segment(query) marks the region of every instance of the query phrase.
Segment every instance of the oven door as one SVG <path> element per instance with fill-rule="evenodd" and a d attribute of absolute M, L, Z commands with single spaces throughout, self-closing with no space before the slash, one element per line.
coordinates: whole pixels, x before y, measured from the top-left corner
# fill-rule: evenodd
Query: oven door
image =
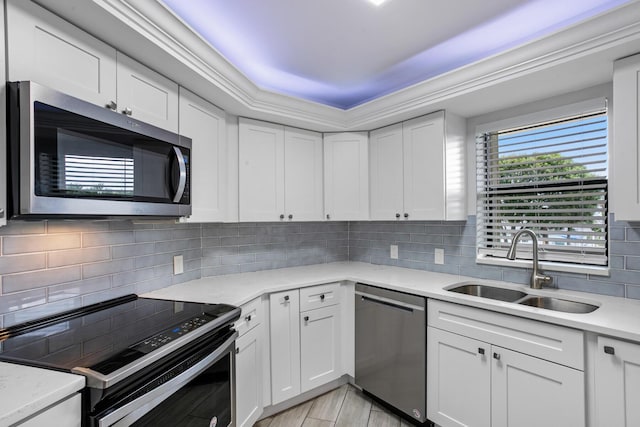
<path fill-rule="evenodd" d="M 224 342 L 203 358 L 197 353 L 188 355 L 180 360 L 168 362 L 163 368 L 153 370 L 154 374 L 141 388 L 139 385 L 120 395 L 127 395 L 112 407 L 108 407 L 89 417 L 89 425 L 101 427 L 112 426 L 116 427 L 131 426 L 157 426 L 162 425 L 198 427 L 226 427 L 235 425 L 235 340 L 238 333 L 234 331 Z"/>

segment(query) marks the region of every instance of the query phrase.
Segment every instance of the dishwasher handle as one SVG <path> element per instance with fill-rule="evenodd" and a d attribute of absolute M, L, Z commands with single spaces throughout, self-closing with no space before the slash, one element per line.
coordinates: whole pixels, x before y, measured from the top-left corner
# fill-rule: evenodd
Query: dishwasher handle
<path fill-rule="evenodd" d="M 420 311 L 424 311 L 425 308 L 414 305 L 388 299 L 383 297 L 379 297 L 361 293 L 356 291 L 356 295 L 360 295 L 361 300 L 375 303 L 391 307 L 409 312 Z"/>

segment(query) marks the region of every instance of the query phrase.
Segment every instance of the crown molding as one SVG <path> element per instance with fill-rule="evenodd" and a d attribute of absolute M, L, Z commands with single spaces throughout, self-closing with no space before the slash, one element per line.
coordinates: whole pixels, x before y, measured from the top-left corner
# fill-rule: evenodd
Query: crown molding
<path fill-rule="evenodd" d="M 52 0 L 37 0 L 37 2 L 167 76 L 182 85 L 208 99 L 229 113 L 323 131 L 368 130 L 443 108 L 452 100 L 464 100 L 465 96 L 487 89 L 499 89 L 501 85 L 552 69 L 562 73 L 563 66 L 578 60 L 591 57 L 598 58 L 601 67 L 606 66 L 612 69 L 613 54 L 625 56 L 640 51 L 640 0 L 635 1 L 551 35 L 449 72 L 347 110 L 343 110 L 261 89 L 231 64 L 216 50 L 157 0 L 70 0 L 63 2 Z M 564 72 L 574 72 L 573 67 L 565 67 Z M 612 72 L 607 71 L 610 81 Z M 561 90 L 560 77 L 557 84 Z"/>

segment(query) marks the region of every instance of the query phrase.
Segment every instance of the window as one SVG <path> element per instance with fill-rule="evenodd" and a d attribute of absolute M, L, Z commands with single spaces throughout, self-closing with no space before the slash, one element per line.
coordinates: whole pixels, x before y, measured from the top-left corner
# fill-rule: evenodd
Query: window
<path fill-rule="evenodd" d="M 538 235 L 540 260 L 589 266 L 607 266 L 607 184 L 607 110 L 596 112 L 514 129 L 503 129 L 480 134 L 477 141 L 477 173 L 478 191 L 477 210 L 478 258 L 505 257 L 514 234 L 522 228 L 529 228 Z M 531 241 L 523 240 L 519 245 L 518 258 L 531 258 Z"/>

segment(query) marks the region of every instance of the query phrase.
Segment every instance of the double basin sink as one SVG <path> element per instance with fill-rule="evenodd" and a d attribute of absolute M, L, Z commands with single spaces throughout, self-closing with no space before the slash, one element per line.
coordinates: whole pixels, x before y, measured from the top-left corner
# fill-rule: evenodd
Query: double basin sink
<path fill-rule="evenodd" d="M 469 283 L 465 283 L 449 289 L 447 291 L 506 302 L 516 303 L 521 305 L 569 313 L 589 313 L 595 311 L 598 307 L 597 305 L 553 297 L 545 296 L 532 295 L 522 291 L 483 284 Z"/>

